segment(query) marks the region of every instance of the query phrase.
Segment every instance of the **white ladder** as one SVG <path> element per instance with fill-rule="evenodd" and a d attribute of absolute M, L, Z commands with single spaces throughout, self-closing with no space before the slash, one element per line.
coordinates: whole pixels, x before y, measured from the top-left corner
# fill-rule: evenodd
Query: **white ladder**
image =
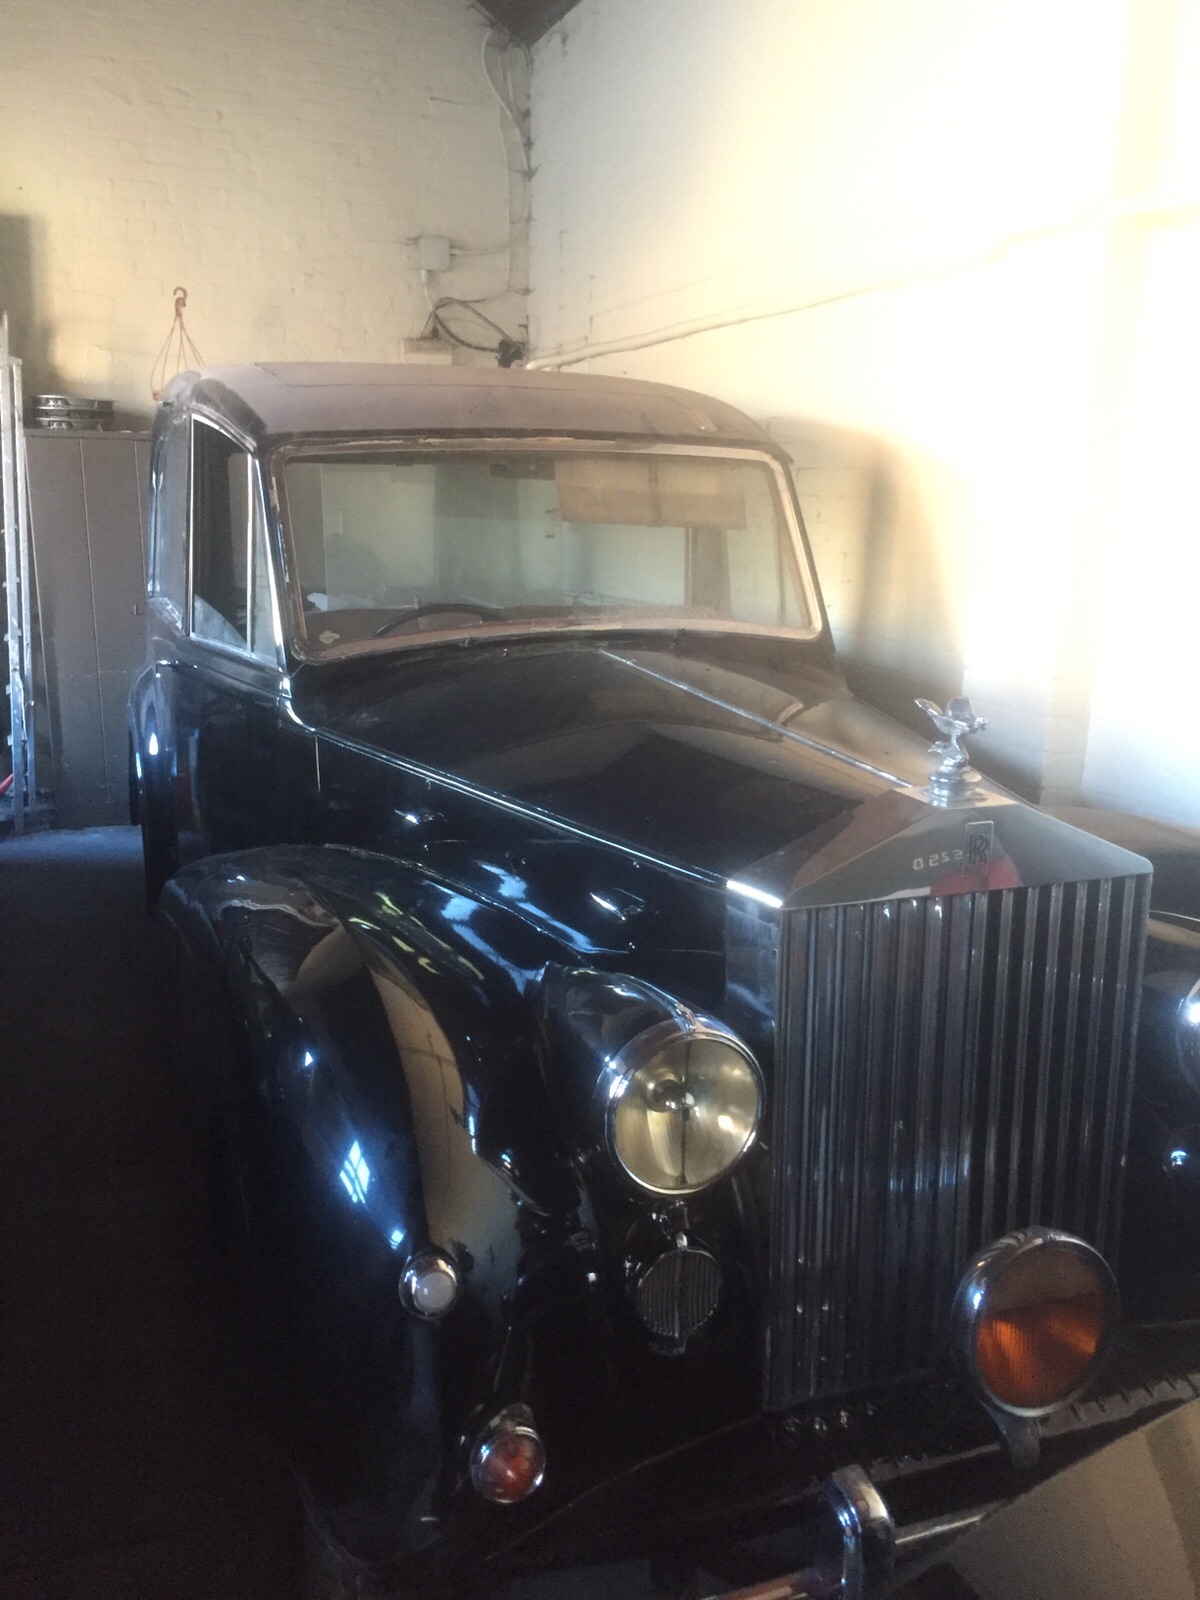
<path fill-rule="evenodd" d="M 27 816 L 36 799 L 34 735 L 34 703 L 29 495 L 23 419 L 21 362 L 9 354 L 7 313 L 0 315 L 0 509 L 4 536 L 5 637 L 8 664 L 9 736 L 12 764 L 11 800 L 14 832 L 23 833 Z"/>

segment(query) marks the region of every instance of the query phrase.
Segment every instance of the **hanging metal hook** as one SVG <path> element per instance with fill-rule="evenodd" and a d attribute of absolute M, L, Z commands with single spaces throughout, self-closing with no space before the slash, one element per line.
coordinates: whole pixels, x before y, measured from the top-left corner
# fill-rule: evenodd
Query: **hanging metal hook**
<path fill-rule="evenodd" d="M 154 400 L 158 400 L 171 375 L 178 374 L 186 363 L 196 366 L 203 366 L 203 359 L 188 332 L 183 314 L 187 304 L 188 294 L 186 287 L 178 284 L 173 290 L 174 318 L 151 374 L 151 393 Z M 174 373 L 169 375 L 167 368 L 173 354 L 174 360 Z"/>

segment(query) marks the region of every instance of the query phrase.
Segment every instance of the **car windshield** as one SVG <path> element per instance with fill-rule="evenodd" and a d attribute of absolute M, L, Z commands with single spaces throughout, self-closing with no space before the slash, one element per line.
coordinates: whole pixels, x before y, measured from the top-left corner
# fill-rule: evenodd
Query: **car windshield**
<path fill-rule="evenodd" d="M 282 469 L 283 496 L 307 642 L 318 651 L 435 632 L 520 631 L 568 627 L 735 627 L 809 633 L 816 618 L 796 543 L 783 510 L 775 468 L 765 458 L 697 453 L 510 450 L 427 454 L 374 449 L 290 453 Z"/>

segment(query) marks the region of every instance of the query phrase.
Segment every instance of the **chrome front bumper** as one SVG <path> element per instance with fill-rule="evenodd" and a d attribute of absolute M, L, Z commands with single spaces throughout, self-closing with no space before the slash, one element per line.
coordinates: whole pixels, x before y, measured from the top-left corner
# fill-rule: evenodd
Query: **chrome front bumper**
<path fill-rule="evenodd" d="M 909 1557 L 974 1526 L 997 1507 L 995 1503 L 897 1529 L 882 1494 L 864 1469 L 856 1464 L 835 1472 L 824 1483 L 813 1530 L 814 1555 L 811 1564 L 786 1575 L 735 1590 L 708 1590 L 705 1599 L 719 1593 L 723 1600 L 862 1600 L 869 1584 L 886 1576 L 898 1554 Z"/>

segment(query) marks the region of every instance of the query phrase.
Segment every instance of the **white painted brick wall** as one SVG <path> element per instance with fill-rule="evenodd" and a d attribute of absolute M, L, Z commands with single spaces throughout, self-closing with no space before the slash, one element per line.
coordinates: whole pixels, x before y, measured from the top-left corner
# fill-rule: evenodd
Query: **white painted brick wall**
<path fill-rule="evenodd" d="M 209 363 L 263 359 L 392 359 L 425 322 L 427 305 L 408 240 L 425 231 L 484 246 L 506 237 L 508 200 L 497 105 L 483 78 L 479 51 L 486 24 L 466 0 L 78 0 L 5 0 L 0 13 L 0 304 L 11 312 L 14 352 L 26 358 L 26 391 L 55 388 L 114 398 L 127 417 L 147 414 L 152 365 L 172 321 L 172 287 L 188 287 L 188 329 Z M 440 292 L 476 296 L 504 290 L 507 258 L 502 253 L 465 261 L 437 285 Z M 515 326 L 525 313 L 523 297 L 511 294 L 486 308 L 504 326 Z"/>
<path fill-rule="evenodd" d="M 602 349 L 577 367 L 676 382 L 723 396 L 764 421 L 795 457 L 800 493 L 843 657 L 898 695 L 968 689 L 992 720 L 985 748 L 994 768 L 1034 793 L 1078 795 L 1200 825 L 1200 740 L 1171 737 L 1162 683 L 1195 683 L 1193 598 L 1200 581 L 1186 438 L 1200 438 L 1200 304 L 1193 288 L 1200 254 L 1200 6 L 1138 0 L 838 0 L 583 0 L 534 50 L 534 184 L 530 314 L 535 358 Z"/>

